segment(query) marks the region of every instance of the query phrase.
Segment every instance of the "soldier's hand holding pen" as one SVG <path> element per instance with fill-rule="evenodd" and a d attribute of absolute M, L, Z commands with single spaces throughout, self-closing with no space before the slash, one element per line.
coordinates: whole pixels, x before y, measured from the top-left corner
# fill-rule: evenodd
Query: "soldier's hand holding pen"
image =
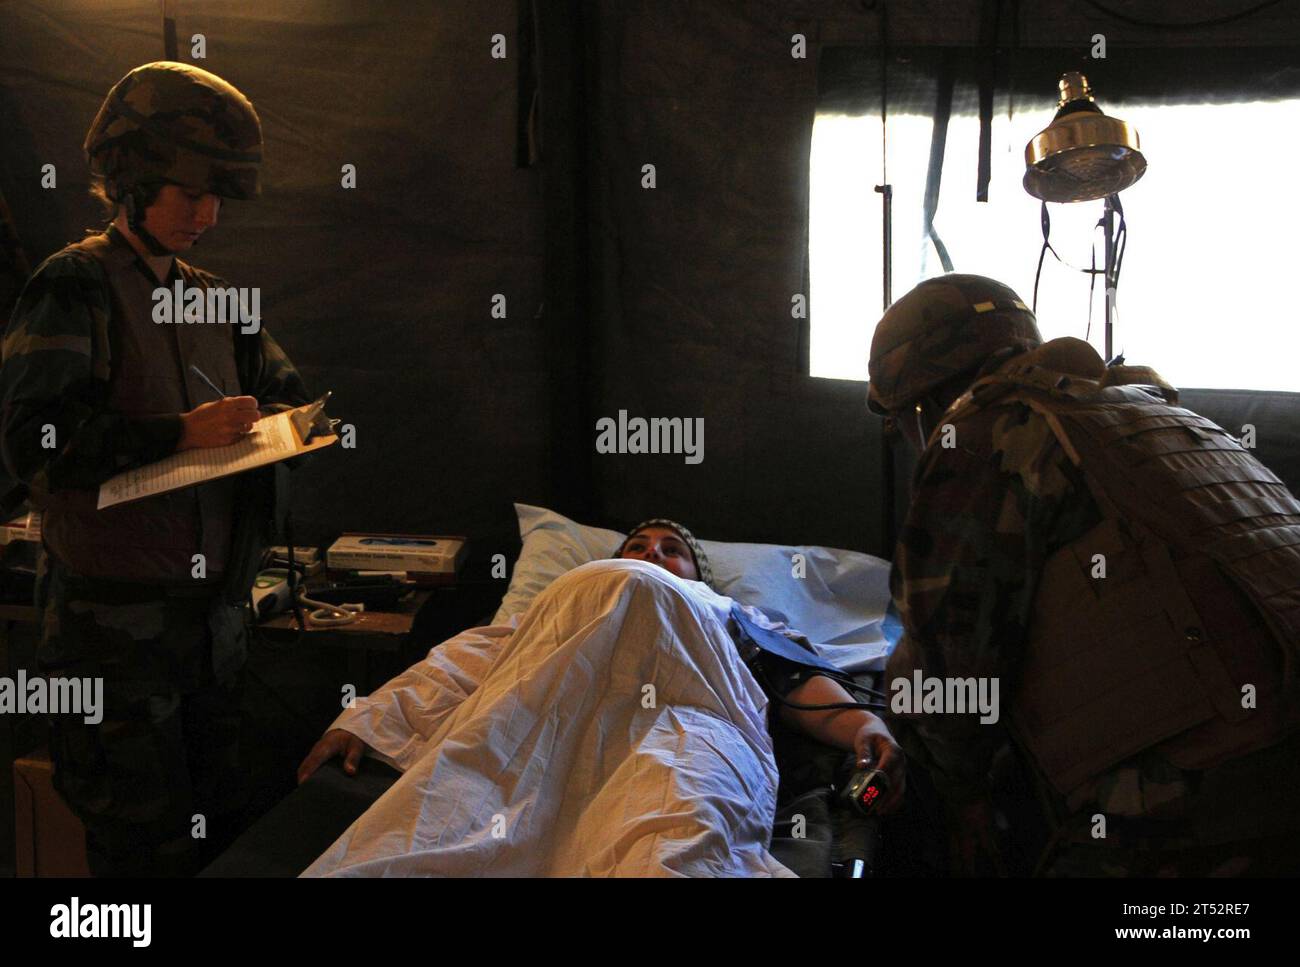
<path fill-rule="evenodd" d="M 257 400 L 250 396 L 235 396 L 201 404 L 191 411 L 181 414 L 182 432 L 176 451 L 198 448 L 226 446 L 236 442 L 245 436 L 260 417 Z"/>

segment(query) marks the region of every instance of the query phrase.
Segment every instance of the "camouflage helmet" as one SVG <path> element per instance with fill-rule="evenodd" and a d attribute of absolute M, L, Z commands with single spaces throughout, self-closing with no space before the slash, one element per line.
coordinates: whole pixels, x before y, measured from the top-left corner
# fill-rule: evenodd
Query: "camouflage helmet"
<path fill-rule="evenodd" d="M 92 172 L 105 178 L 107 195 L 117 201 L 142 184 L 169 182 L 210 192 L 227 198 L 248 199 L 260 192 L 258 169 L 262 156 L 261 123 L 250 101 L 234 86 L 208 71 L 183 63 L 158 61 L 134 68 L 110 90 L 87 134 L 84 147 Z"/>
<path fill-rule="evenodd" d="M 979 275 L 949 274 L 924 281 L 891 305 L 877 325 L 870 350 L 868 406 L 881 415 L 896 412 L 917 401 L 955 377 L 979 367 L 1000 349 L 1011 347 L 1030 349 L 1043 343 L 1032 312 L 1009 286 Z"/>

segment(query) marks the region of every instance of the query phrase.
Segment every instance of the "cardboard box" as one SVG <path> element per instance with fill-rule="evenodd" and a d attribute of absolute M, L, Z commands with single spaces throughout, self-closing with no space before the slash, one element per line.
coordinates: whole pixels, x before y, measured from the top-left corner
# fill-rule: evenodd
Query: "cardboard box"
<path fill-rule="evenodd" d="M 27 541 L 39 544 L 41 540 L 41 513 L 37 511 L 32 511 L 15 518 L 0 526 L 0 546 L 6 545 L 12 541 Z"/>
<path fill-rule="evenodd" d="M 15 761 L 13 765 L 15 793 L 16 872 L 18 877 L 89 876 L 85 845 L 85 828 L 55 790 L 52 779 L 53 769 L 47 750 L 41 749 Z"/>
<path fill-rule="evenodd" d="M 357 570 L 404 572 L 410 575 L 423 575 L 450 580 L 458 573 L 466 552 L 466 538 L 462 536 L 373 534 L 344 533 L 327 549 L 326 566 L 332 572 Z"/>

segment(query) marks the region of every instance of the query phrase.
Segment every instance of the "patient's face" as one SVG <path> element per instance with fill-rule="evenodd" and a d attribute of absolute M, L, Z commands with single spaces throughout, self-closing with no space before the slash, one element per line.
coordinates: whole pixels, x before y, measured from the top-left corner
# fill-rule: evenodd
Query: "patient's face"
<path fill-rule="evenodd" d="M 650 527 L 639 531 L 628 540 L 620 553 L 621 558 L 643 560 L 657 565 L 686 580 L 699 581 L 699 574 L 690 549 L 675 531 L 668 528 Z"/>

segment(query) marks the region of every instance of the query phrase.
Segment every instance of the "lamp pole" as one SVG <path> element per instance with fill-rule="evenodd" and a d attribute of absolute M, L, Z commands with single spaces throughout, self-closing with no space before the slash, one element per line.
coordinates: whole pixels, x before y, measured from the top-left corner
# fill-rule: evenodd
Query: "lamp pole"
<path fill-rule="evenodd" d="M 1114 308 L 1122 252 L 1115 230 L 1118 213 L 1120 234 L 1125 235 L 1123 208 L 1118 194 L 1141 178 L 1147 168 L 1136 130 L 1126 122 L 1106 116 L 1095 103 L 1087 77 L 1073 70 L 1062 75 L 1058 85 L 1060 95 L 1057 112 L 1050 125 L 1030 140 L 1025 149 L 1026 171 L 1022 185 L 1030 195 L 1043 201 L 1044 253 L 1050 248 L 1047 237 L 1046 202 L 1067 203 L 1105 199 L 1103 216 L 1105 296 L 1104 323 L 1105 356 L 1108 363 L 1114 358 L 1113 336 Z M 1090 270 L 1095 284 L 1095 267 Z"/>
<path fill-rule="evenodd" d="M 1116 263 L 1116 241 L 1114 233 L 1115 204 L 1117 197 L 1112 194 L 1106 196 L 1104 203 L 1103 225 L 1104 237 L 1104 266 L 1105 288 L 1104 327 L 1105 359 L 1108 365 L 1114 357 L 1113 342 L 1113 307 L 1117 292 Z"/>
<path fill-rule="evenodd" d="M 895 529 L 894 524 L 896 492 L 895 480 L 896 470 L 892 446 L 893 430 L 892 417 L 887 417 L 881 422 L 882 458 L 882 533 L 885 549 L 884 557 L 889 558 L 893 555 L 895 540 Z M 892 184 L 875 185 L 874 190 L 882 196 L 882 260 L 882 313 L 888 310 L 892 303 Z"/>

